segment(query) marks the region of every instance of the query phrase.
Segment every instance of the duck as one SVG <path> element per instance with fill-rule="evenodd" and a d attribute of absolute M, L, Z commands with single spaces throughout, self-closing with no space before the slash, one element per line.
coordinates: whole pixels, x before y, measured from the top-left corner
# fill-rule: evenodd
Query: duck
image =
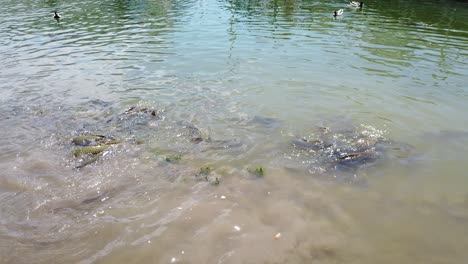
<path fill-rule="evenodd" d="M 339 9 L 339 10 L 334 11 L 334 16 L 336 17 L 337 16 L 341 16 L 343 13 L 343 9 Z"/>
<path fill-rule="evenodd" d="M 362 8 L 364 3 L 363 2 L 351 1 L 349 4 L 350 6 L 355 7 Z"/>
<path fill-rule="evenodd" d="M 56 19 L 60 19 L 61 17 L 62 16 L 58 13 L 56 12 L 58 11 L 54 11 L 54 17 L 52 18 Z"/>

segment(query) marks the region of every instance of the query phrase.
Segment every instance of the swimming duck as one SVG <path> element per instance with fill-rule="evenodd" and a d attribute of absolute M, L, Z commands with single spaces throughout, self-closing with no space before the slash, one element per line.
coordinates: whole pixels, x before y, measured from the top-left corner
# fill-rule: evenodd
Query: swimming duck
<path fill-rule="evenodd" d="M 351 1 L 349 4 L 351 5 L 349 6 L 356 7 L 362 8 L 363 6 L 363 2 Z"/>
<path fill-rule="evenodd" d="M 343 9 L 339 9 L 339 10 L 334 11 L 334 16 L 336 17 L 337 16 L 341 16 L 343 13 Z"/>
<path fill-rule="evenodd" d="M 58 11 L 54 11 L 54 17 L 52 18 L 56 19 L 60 19 L 61 17 L 59 13 L 56 12 Z"/>

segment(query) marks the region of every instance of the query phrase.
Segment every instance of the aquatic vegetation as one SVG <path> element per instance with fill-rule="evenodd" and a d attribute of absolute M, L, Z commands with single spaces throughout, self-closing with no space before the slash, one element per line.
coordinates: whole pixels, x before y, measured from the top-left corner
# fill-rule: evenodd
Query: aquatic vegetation
<path fill-rule="evenodd" d="M 211 173 L 213 172 L 213 168 L 211 166 L 201 167 L 199 173 L 196 174 L 197 177 L 200 177 L 212 185 L 219 185 L 220 183 L 220 179 L 218 175 Z"/>
<path fill-rule="evenodd" d="M 264 176 L 264 169 L 263 167 L 259 167 L 255 169 L 255 171 L 256 175 L 260 176 Z"/>
<path fill-rule="evenodd" d="M 251 168 L 246 169 L 252 174 L 258 177 L 263 177 L 265 173 L 265 169 L 262 167 L 257 167 L 253 169 Z"/>
<path fill-rule="evenodd" d="M 169 163 L 175 163 L 179 162 L 182 158 L 182 155 L 178 154 L 174 154 L 176 155 L 168 155 L 165 157 L 165 161 Z"/>
<path fill-rule="evenodd" d="M 200 168 L 200 170 L 198 174 L 200 176 L 206 176 L 210 174 L 212 172 L 213 168 L 209 166 L 204 167 Z"/>

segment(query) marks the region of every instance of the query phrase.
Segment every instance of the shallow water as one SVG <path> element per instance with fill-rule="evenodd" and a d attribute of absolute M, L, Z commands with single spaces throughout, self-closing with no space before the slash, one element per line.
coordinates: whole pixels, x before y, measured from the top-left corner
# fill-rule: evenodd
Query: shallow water
<path fill-rule="evenodd" d="M 468 258 L 468 202 L 466 154 L 468 150 L 468 49 L 467 1 L 368 1 L 362 9 L 354 9 L 339 1 L 147 1 L 143 0 L 63 1 L 0 1 L 0 214 L 0 263 L 464 263 Z M 96 162 L 76 170 L 83 160 L 73 157 L 72 137 L 94 133 L 119 139 Z M 385 149 L 357 166 L 342 166 L 352 148 Z M 322 140 L 328 148 L 295 147 L 291 142 Z M 344 16 L 333 18 L 332 11 L 344 7 Z M 63 15 L 59 23 L 51 17 L 55 9 Z M 265 171 L 263 177 L 252 172 L 261 166 Z M 206 176 L 199 170 L 208 166 L 213 170 Z"/>

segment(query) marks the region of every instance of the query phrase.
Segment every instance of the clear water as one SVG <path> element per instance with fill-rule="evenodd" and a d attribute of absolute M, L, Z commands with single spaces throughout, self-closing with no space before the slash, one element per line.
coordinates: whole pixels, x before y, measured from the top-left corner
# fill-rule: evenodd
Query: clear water
<path fill-rule="evenodd" d="M 466 1 L 368 1 L 362 9 L 350 8 L 345 1 L 214 1 L 124 0 L 82 1 L 0 1 L 0 196 L 0 263 L 464 263 L 468 258 L 468 181 L 467 177 L 468 125 L 468 5 Z M 397 148 L 378 162 L 351 172 L 329 169 L 327 162 L 292 146 L 293 139 L 318 136 L 321 127 L 331 128 L 334 138 L 361 136 L 385 138 Z M 70 139 L 80 134 L 101 134 L 122 140 L 91 165 L 75 170 L 80 161 L 70 154 L 75 148 Z M 219 177 L 219 186 L 196 175 L 206 166 L 214 168 L 209 177 Z M 157 110 L 157 117 L 124 113 L 133 107 Z M 204 141 L 191 142 L 190 127 L 198 127 Z M 262 166 L 266 170 L 263 177 L 254 176 L 249 170 Z M 173 153 L 182 157 L 176 164 L 164 159 Z M 334 18 L 331 12 L 344 7 L 344 16 Z M 59 23 L 52 18 L 54 9 L 63 15 Z"/>

